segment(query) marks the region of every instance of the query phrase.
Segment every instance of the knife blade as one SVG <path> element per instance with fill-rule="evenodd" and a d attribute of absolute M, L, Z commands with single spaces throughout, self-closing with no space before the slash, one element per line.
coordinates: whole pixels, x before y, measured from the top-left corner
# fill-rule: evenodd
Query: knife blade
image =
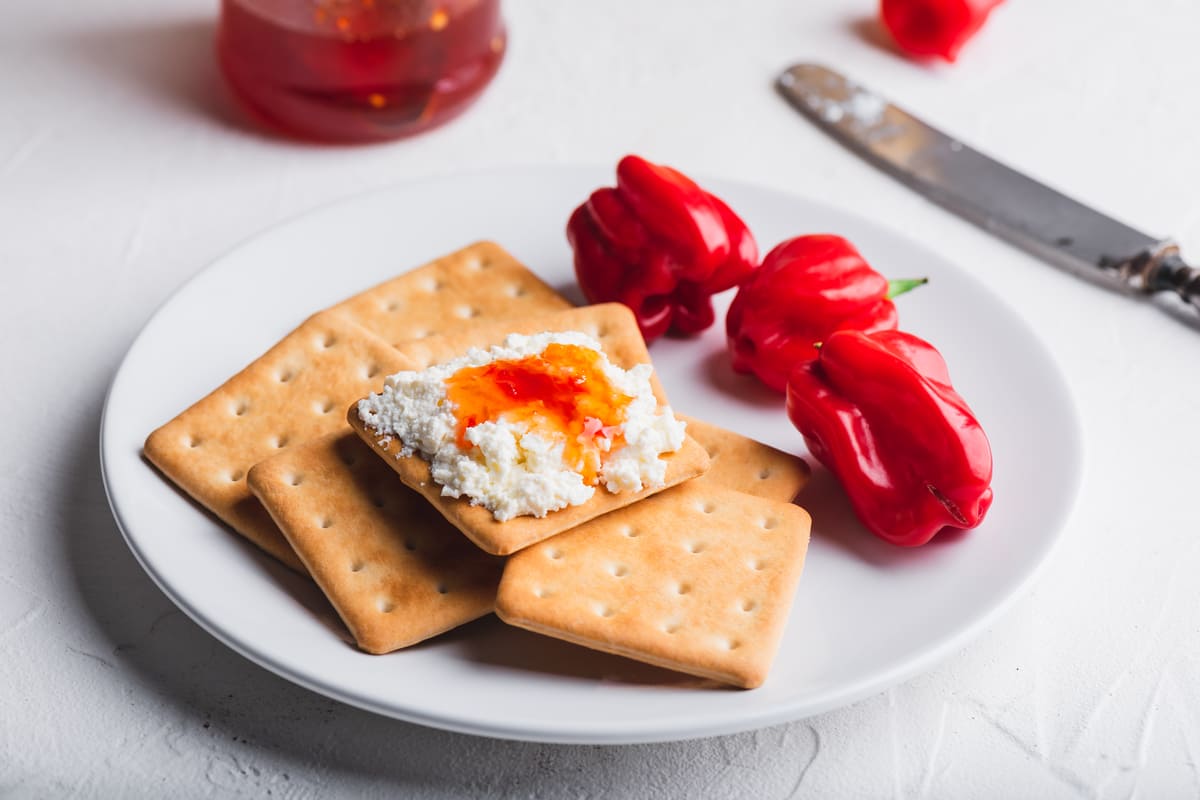
<path fill-rule="evenodd" d="M 777 80 L 777 89 L 800 111 L 845 146 L 931 200 L 1045 260 L 1087 278 L 1126 292 L 1145 294 L 1173 292 L 1193 308 L 1200 311 L 1200 271 L 1185 264 L 1174 242 L 1138 231 L 1014 170 L 926 123 L 868 89 L 821 65 L 800 63 L 784 71 Z"/>

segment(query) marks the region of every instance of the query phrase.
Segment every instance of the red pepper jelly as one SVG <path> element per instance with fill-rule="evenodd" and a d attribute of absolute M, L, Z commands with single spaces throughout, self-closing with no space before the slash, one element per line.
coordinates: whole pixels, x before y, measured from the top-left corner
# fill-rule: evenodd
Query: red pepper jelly
<path fill-rule="evenodd" d="M 600 366 L 601 354 L 593 349 L 571 344 L 551 343 L 539 354 L 461 369 L 447 380 L 447 397 L 456 407 L 458 447 L 468 451 L 473 446 L 466 439 L 466 430 L 484 422 L 501 420 L 528 424 L 529 430 L 565 440 L 563 461 L 581 474 L 586 485 L 595 485 L 604 450 L 617 445 L 623 438 L 607 429 L 624 421 L 626 407 L 633 398 L 615 389 Z"/>
<path fill-rule="evenodd" d="M 469 105 L 494 76 L 505 51 L 506 37 L 497 0 L 223 0 L 217 39 L 218 58 L 225 76 L 241 101 L 259 118 L 277 129 L 301 138 L 346 143 L 381 141 L 417 133 L 452 119 Z"/>

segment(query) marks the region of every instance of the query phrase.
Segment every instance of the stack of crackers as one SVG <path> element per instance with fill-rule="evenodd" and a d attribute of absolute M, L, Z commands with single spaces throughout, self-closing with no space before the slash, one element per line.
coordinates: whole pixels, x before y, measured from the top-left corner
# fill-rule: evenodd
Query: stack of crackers
<path fill-rule="evenodd" d="M 510 624 L 575 643 L 741 687 L 760 686 L 778 647 L 807 550 L 810 521 L 807 512 L 790 502 L 809 476 L 801 459 L 689 417 L 684 448 L 669 454 L 665 487 L 613 494 L 599 488 L 590 501 L 539 517 L 520 517 L 503 522 L 467 500 L 443 497 L 420 456 L 400 457 L 400 443 L 380 439 L 359 420 L 354 406 L 397 370 L 417 370 L 460 356 L 469 348 L 497 345 L 510 333 L 581 331 L 598 339 L 612 362 L 625 369 L 651 360 L 630 311 L 618 304 L 574 308 L 499 246 L 484 241 L 429 263 L 314 314 L 254 362 L 147 438 L 143 453 L 162 473 L 245 538 L 318 584 L 362 650 L 379 655 L 401 649 L 493 612 Z M 655 378 L 659 406 L 667 406 L 666 394 Z"/>

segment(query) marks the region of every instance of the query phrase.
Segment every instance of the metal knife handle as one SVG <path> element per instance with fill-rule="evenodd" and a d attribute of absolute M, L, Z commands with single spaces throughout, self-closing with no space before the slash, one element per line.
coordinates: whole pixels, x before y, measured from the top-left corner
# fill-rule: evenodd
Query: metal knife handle
<path fill-rule="evenodd" d="M 1148 250 L 1118 266 L 1118 271 L 1124 284 L 1138 292 L 1150 294 L 1166 291 L 1172 291 L 1193 308 L 1200 312 L 1200 270 L 1187 264 L 1182 258 L 1178 247 L 1172 244 L 1166 244 L 1154 250 Z"/>
<path fill-rule="evenodd" d="M 1157 271 L 1153 277 L 1153 285 L 1157 287 L 1156 291 L 1170 290 L 1175 292 L 1187 303 L 1193 308 L 1200 312 L 1200 269 L 1187 265 L 1179 255 L 1177 251 L 1162 259 Z"/>

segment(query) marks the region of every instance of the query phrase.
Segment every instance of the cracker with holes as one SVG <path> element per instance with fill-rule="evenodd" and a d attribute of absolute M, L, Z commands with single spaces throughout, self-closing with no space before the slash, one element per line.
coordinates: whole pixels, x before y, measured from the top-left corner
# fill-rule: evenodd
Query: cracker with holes
<path fill-rule="evenodd" d="M 245 476 L 251 466 L 283 448 L 324 434 L 345 430 L 344 407 L 377 386 L 382 376 L 409 365 L 391 346 L 399 340 L 457 330 L 465 318 L 519 316 L 569 307 L 568 303 L 494 243 L 478 243 L 394 278 L 311 317 L 250 365 L 148 437 L 143 454 L 172 481 L 250 541 L 293 568 L 303 569 L 294 552 L 246 485 Z"/>
<path fill-rule="evenodd" d="M 413 644 L 492 612 L 503 559 L 483 553 L 448 523 L 423 497 L 403 486 L 393 471 L 350 431 L 343 434 L 331 434 L 290 449 L 251 468 L 248 484 L 285 534 L 309 572 L 340 615 L 362 650 L 371 653 L 387 653 Z"/>
<path fill-rule="evenodd" d="M 507 623 L 581 645 L 745 688 L 756 688 L 765 680 L 785 626 L 807 550 L 811 518 L 801 507 L 751 496 L 697 479 L 590 522 L 508 558 L 496 601 L 496 613 Z"/>
<path fill-rule="evenodd" d="M 805 485 L 810 475 L 810 469 L 803 459 L 694 417 L 679 415 L 680 419 L 686 422 L 688 434 L 704 447 L 710 458 L 710 468 L 699 480 L 759 497 L 784 502 L 792 501 Z"/>
<path fill-rule="evenodd" d="M 403 366 L 404 361 L 387 342 L 367 332 L 339 313 L 326 311 L 314 315 L 249 366 L 149 436 L 144 445 L 145 456 L 169 478 L 234 529 L 289 566 L 301 568 L 294 552 L 246 485 L 245 476 L 254 464 L 290 445 L 345 428 L 343 410 L 346 399 L 377 383 L 380 376 Z"/>
<path fill-rule="evenodd" d="M 405 483 L 418 491 L 483 550 L 498 555 L 508 554 L 699 475 L 709 466 L 706 452 L 689 437 L 664 401 L 632 312 L 621 304 L 608 304 L 564 311 L 546 318 L 478 327 L 455 335 L 400 345 L 397 349 L 417 367 L 388 377 L 384 390 L 356 403 L 347 414 L 352 427 L 395 469 Z"/>
<path fill-rule="evenodd" d="M 466 323 L 516 318 L 570 308 L 571 304 L 496 243 L 483 240 L 375 286 L 332 307 L 392 345 L 456 331 Z"/>

